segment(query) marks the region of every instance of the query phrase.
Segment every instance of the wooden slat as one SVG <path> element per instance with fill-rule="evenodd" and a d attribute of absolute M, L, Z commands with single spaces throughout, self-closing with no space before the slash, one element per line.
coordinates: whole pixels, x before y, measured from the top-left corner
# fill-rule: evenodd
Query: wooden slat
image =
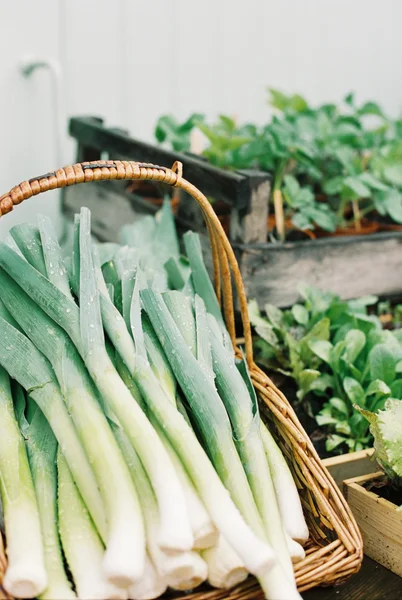
<path fill-rule="evenodd" d="M 344 493 L 362 534 L 365 554 L 400 576 L 402 576 L 402 513 L 398 511 L 396 505 L 382 498 L 373 492 L 366 489 L 361 485 L 375 479 L 383 478 L 383 473 L 376 473 L 344 481 Z"/>
<path fill-rule="evenodd" d="M 238 245 L 236 248 L 239 259 L 248 297 L 255 298 L 262 305 L 268 301 L 279 306 L 291 306 L 298 298 L 298 284 L 304 283 L 333 291 L 345 299 L 355 298 L 369 293 L 381 296 L 397 296 L 401 294 L 402 263 L 402 232 L 387 232 L 366 236 L 341 237 L 282 244 Z"/>
<path fill-rule="evenodd" d="M 343 483 L 345 480 L 372 473 L 375 467 L 373 461 L 374 449 L 368 449 L 360 451 L 329 458 L 322 460 L 324 465 L 328 470 L 334 479 L 339 488 L 343 491 Z"/>
<path fill-rule="evenodd" d="M 113 130 L 108 129 L 98 122 L 94 121 L 93 117 L 75 117 L 70 120 L 69 132 L 82 145 L 102 151 L 108 151 L 114 159 L 116 155 L 123 156 L 143 162 L 149 162 L 169 167 L 177 160 L 183 162 L 185 178 L 202 190 L 206 195 L 210 195 L 236 206 L 241 210 L 247 209 L 250 195 L 249 178 L 244 174 L 219 169 L 200 159 L 191 155 L 168 151 L 158 146 L 139 141 Z"/>

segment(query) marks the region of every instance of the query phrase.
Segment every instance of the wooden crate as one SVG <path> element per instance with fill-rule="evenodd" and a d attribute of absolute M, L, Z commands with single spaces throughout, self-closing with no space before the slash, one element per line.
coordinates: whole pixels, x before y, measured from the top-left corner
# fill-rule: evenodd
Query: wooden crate
<path fill-rule="evenodd" d="M 341 491 L 343 491 L 343 484 L 345 480 L 347 480 L 372 473 L 374 466 L 373 457 L 374 453 L 374 449 L 368 449 L 333 457 L 327 458 L 322 461 L 324 465 L 334 479 Z"/>
<path fill-rule="evenodd" d="M 78 142 L 77 161 L 89 161 L 104 158 L 141 161 L 169 167 L 178 159 L 183 163 L 185 178 L 198 187 L 207 195 L 220 200 L 229 205 L 230 215 L 230 234 L 233 241 L 245 243 L 261 243 L 266 241 L 267 237 L 266 223 L 268 215 L 268 206 L 270 195 L 270 178 L 268 174 L 255 171 L 230 172 L 216 168 L 204 160 L 191 154 L 173 153 L 162 148 L 130 138 L 124 130 L 104 127 L 102 120 L 94 117 L 72 118 L 70 122 L 70 133 Z M 67 213 L 75 212 L 85 197 L 86 203 L 96 207 L 94 231 L 101 239 L 110 240 L 115 239 L 117 230 L 129 219 L 133 220 L 138 213 L 155 212 L 155 207 L 127 192 L 127 182 L 112 181 L 88 183 L 83 191 L 77 186 L 65 189 L 64 208 Z M 186 196 L 181 203 L 178 219 L 183 226 L 198 229 L 204 226 L 200 213 L 195 202 Z"/>
<path fill-rule="evenodd" d="M 402 577 L 402 512 L 397 510 L 398 506 L 387 500 L 380 497 L 373 491 L 369 491 L 362 486 L 370 482 L 384 478 L 383 473 L 379 472 L 348 479 L 344 483 L 344 494 L 360 529 L 363 539 L 364 553 L 368 556 L 398 575 Z"/>
<path fill-rule="evenodd" d="M 184 164 L 184 176 L 207 195 L 228 205 L 230 214 L 229 236 L 238 258 L 248 298 L 255 298 L 261 306 L 267 301 L 282 307 L 292 305 L 298 298 L 297 285 L 303 282 L 334 291 L 346 300 L 370 293 L 383 297 L 400 296 L 400 279 L 402 275 L 402 232 L 377 233 L 369 236 L 353 236 L 321 239 L 312 241 L 277 243 L 267 241 L 267 223 L 270 195 L 270 176 L 266 173 L 250 171 L 231 172 L 216 168 L 198 156 L 176 153 L 131 138 L 123 130 L 106 128 L 100 118 L 71 118 L 70 133 L 78 142 L 78 161 L 103 158 L 136 160 L 171 167 L 176 159 Z M 127 193 L 126 184 L 116 181 L 110 181 L 66 188 L 63 203 L 66 214 L 74 213 L 84 204 L 93 210 L 93 230 L 100 240 L 114 241 L 121 225 L 131 221 L 140 213 L 156 211 L 155 207 Z M 197 206 L 189 199 L 183 198 L 177 217 L 179 225 L 203 232 L 204 225 Z"/>

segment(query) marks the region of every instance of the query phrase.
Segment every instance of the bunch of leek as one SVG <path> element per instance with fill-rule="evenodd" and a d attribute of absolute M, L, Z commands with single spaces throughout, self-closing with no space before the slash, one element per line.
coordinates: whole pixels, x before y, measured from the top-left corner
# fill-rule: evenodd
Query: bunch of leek
<path fill-rule="evenodd" d="M 189 590 L 207 581 L 213 586 L 228 589 L 254 573 L 269 599 L 299 599 L 291 564 L 305 556 L 301 545 L 309 538 L 297 490 L 287 464 L 267 428 L 260 421 L 256 396 L 244 361 L 236 361 L 213 288 L 203 262 L 199 240 L 193 233 L 185 236 L 186 257 L 182 257 L 169 203 L 153 218 L 149 216 L 122 230 L 122 244 L 93 244 L 88 209 L 76 215 L 72 249 L 65 257 L 49 220 L 39 216 L 38 225 L 18 225 L 11 230 L 11 239 L 0 245 L 0 423 L 4 434 L 0 442 L 0 479 L 9 565 L 2 585 L 12 596 L 51 598 L 114 598 L 144 600 L 160 597 L 166 589 Z"/>

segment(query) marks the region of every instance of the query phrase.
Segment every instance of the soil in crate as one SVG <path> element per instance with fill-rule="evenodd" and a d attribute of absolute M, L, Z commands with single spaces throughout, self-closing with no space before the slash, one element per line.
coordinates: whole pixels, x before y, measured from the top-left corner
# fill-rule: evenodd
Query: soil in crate
<path fill-rule="evenodd" d="M 402 491 L 400 488 L 398 489 L 390 484 L 388 480 L 384 479 L 384 481 L 380 481 L 376 480 L 374 481 L 368 482 L 363 486 L 369 491 L 371 491 L 376 494 L 380 497 L 398 506 L 402 506 Z"/>

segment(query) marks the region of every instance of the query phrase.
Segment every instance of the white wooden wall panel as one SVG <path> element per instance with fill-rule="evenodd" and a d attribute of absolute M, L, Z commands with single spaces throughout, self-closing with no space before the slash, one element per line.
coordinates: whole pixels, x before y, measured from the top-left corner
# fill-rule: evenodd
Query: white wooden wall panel
<path fill-rule="evenodd" d="M 396 116 L 402 111 L 402 80 L 399 75 L 402 58 L 402 2 L 398 0 L 291 0 L 152 0 L 40 0 L 14 0 L 0 4 L 0 192 L 5 191 L 14 183 L 57 166 L 52 127 L 52 108 L 48 73 L 39 72 L 26 81 L 17 70 L 20 59 L 28 54 L 55 59 L 60 62 L 64 78 L 65 115 L 92 114 L 103 116 L 108 124 L 124 127 L 137 137 L 152 140 L 155 121 L 160 114 L 170 112 L 183 120 L 192 111 L 201 111 L 213 118 L 220 113 L 234 114 L 241 120 L 265 121 L 269 117 L 265 88 L 269 86 L 302 93 L 312 102 L 335 101 L 353 89 L 360 100 L 375 99 Z M 0 238 L 15 219 L 27 218 L 39 209 L 57 211 L 57 204 L 47 195 L 44 199 L 27 202 L 27 208 L 0 220 Z M 74 144 L 66 135 L 63 143 L 65 161 L 74 159 Z"/>
<path fill-rule="evenodd" d="M 177 85 L 177 41 L 175 37 L 175 0 L 153 0 L 149 2 L 122 0 L 122 31 L 125 42 L 123 50 L 122 60 L 124 64 L 125 84 L 124 89 L 124 121 L 120 121 L 133 135 L 141 139 L 153 139 L 154 124 L 161 113 L 161 105 L 166 112 L 175 112 L 176 104 L 175 92 Z"/>
<path fill-rule="evenodd" d="M 20 181 L 51 169 L 54 164 L 55 151 L 54 144 L 50 82 L 48 74 L 44 72 L 38 72 L 30 79 L 24 79 L 19 71 L 19 64 L 22 58 L 30 54 L 59 57 L 58 32 L 58 5 L 50 0 L 34 3 L 29 0 L 14 0 L 14 2 L 0 2 L 0 194 L 5 192 Z M 57 193 L 50 193 L 45 196 L 31 200 L 16 211 L 0 220 L 0 240 L 6 229 L 16 222 L 30 217 L 33 212 L 46 212 L 54 217 L 58 215 Z"/>

